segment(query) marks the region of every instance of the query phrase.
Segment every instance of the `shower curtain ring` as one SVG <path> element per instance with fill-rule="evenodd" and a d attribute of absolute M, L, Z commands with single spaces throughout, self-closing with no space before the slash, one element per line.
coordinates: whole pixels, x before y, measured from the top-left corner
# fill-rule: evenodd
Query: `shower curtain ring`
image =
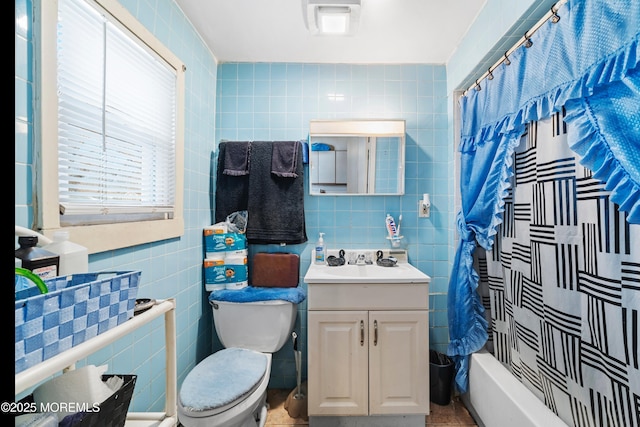
<path fill-rule="evenodd" d="M 506 66 L 507 64 L 507 66 L 511 64 L 511 62 L 508 57 L 507 52 L 509 51 L 505 51 L 504 56 L 504 62 Z"/>
<path fill-rule="evenodd" d="M 530 48 L 533 44 L 533 43 L 528 35 L 527 37 L 527 33 L 525 31 L 524 36 L 525 40 L 524 44 L 526 48 Z"/>
<path fill-rule="evenodd" d="M 557 13 L 557 10 L 554 10 L 555 5 L 553 5 L 550 10 L 551 10 L 552 15 L 550 19 L 551 19 L 551 22 L 555 24 L 556 23 L 560 21 L 560 17 Z"/>
<path fill-rule="evenodd" d="M 489 68 L 487 74 L 488 72 L 487 77 L 488 80 L 493 80 L 494 77 L 491 71 L 491 68 Z"/>
<path fill-rule="evenodd" d="M 480 91 L 482 89 L 479 82 L 478 81 L 477 79 L 475 82 L 476 83 L 475 87 L 476 91 Z"/>

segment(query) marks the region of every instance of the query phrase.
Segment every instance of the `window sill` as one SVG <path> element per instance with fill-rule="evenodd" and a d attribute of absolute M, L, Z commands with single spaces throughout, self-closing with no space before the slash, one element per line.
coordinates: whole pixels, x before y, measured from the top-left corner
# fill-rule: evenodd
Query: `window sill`
<path fill-rule="evenodd" d="M 129 247 L 182 236 L 184 232 L 184 222 L 182 218 L 175 218 L 170 220 L 150 221 L 85 226 L 65 227 L 64 230 L 69 231 L 70 236 L 69 240 L 87 248 L 89 254 L 97 253 Z M 43 235 L 51 238 L 57 229 L 42 230 Z"/>

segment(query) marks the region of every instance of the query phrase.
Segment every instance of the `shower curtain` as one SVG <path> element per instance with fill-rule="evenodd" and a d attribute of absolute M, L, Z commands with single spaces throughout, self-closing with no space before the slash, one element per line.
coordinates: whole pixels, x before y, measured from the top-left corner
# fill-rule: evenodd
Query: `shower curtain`
<path fill-rule="evenodd" d="M 467 391 L 469 354 L 483 348 L 488 338 L 489 325 L 478 289 L 479 277 L 473 260 L 477 247 L 493 252 L 501 242 L 496 239 L 496 234 L 506 215 L 520 215 L 508 201 L 513 192 L 514 162 L 522 161 L 514 155 L 528 124 L 564 111 L 562 125 L 568 127 L 567 146 L 577 166 L 592 172 L 582 174 L 602 184 L 583 191 L 566 184 L 556 189 L 561 200 L 569 201 L 569 195 L 602 191 L 610 203 L 607 214 L 613 227 L 629 224 L 640 224 L 640 3 L 636 0 L 570 0 L 558 9 L 559 22 L 548 21 L 530 36 L 531 47 L 520 47 L 492 72 L 494 79 L 487 79 L 460 100 L 462 123 L 460 147 L 461 173 L 461 209 L 457 217 L 457 228 L 460 238 L 452 270 L 448 295 L 448 307 L 450 342 L 447 353 L 456 361 L 456 386 L 461 393 Z M 511 256 L 510 263 L 530 264 L 528 257 L 543 256 L 542 270 L 547 268 L 546 238 L 567 232 L 568 222 L 577 206 L 558 205 L 568 211 L 542 226 L 535 221 L 528 227 L 528 235 L 541 239 L 544 243 L 521 244 Z M 616 292 L 629 298 L 629 305 L 624 312 L 629 318 L 623 322 L 625 327 L 636 325 L 640 299 L 637 272 L 631 268 L 624 289 Z M 602 339 L 603 321 L 611 316 L 607 308 L 599 306 L 595 297 L 588 311 L 592 317 L 587 327 L 595 349 L 607 340 Z M 584 346 L 563 357 L 575 356 L 572 375 L 582 375 L 586 363 L 608 367 L 614 359 L 603 358 L 602 353 L 586 354 Z M 594 274 L 594 269 L 564 263 L 579 260 L 574 246 L 566 246 L 566 257 L 560 264 L 563 274 L 579 274 L 574 285 Z M 556 336 L 551 329 L 541 336 L 529 335 L 529 328 L 511 329 L 511 333 L 524 334 L 530 344 L 545 351 L 552 351 L 537 340 Z M 543 166 L 525 162 L 527 177 L 537 177 L 554 171 L 555 163 Z M 581 232 L 568 240 L 596 238 L 593 225 L 577 229 L 571 224 L 571 229 Z M 630 338 L 628 356 L 637 361 L 637 328 Z M 638 366 L 631 363 L 630 384 L 637 384 Z M 608 288 L 597 281 L 590 292 L 597 296 Z M 604 235 L 605 245 L 621 244 L 611 239 L 616 233 Z M 640 399 L 637 395 L 629 397 L 638 412 Z M 543 284 L 556 288 L 563 279 L 558 272 L 557 282 Z M 538 293 L 541 283 L 525 287 Z M 590 204 L 580 203 L 581 209 L 595 209 Z M 553 380 L 557 374 L 550 368 L 546 371 Z M 573 397 L 573 389 L 565 389 L 561 391 Z M 539 380 L 542 388 L 554 386 Z M 584 285 L 575 291 L 586 293 Z M 601 399 L 596 393 L 591 399 Z"/>
<path fill-rule="evenodd" d="M 487 252 L 480 248 L 475 252 L 475 265 L 480 277 L 479 289 L 491 327 L 488 349 L 526 386 L 569 426 L 605 426 L 640 427 L 639 315 L 640 307 L 640 225 L 626 222 L 627 215 L 611 199 L 602 182 L 594 178 L 591 170 L 578 164 L 575 153 L 568 146 L 567 127 L 560 112 L 547 119 L 529 123 L 513 155 L 513 174 L 509 192 L 505 199 L 503 222 L 499 225 L 492 250 Z"/>

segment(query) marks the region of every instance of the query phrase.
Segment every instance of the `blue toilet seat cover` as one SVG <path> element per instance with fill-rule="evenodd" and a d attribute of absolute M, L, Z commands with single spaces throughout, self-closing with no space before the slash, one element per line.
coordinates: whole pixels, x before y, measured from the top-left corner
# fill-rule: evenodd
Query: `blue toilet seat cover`
<path fill-rule="evenodd" d="M 297 305 L 306 299 L 306 292 L 301 287 L 288 288 L 266 287 L 255 287 L 250 285 L 238 290 L 224 289 L 212 291 L 209 296 L 209 301 L 242 302 L 251 302 L 275 300 L 282 300 L 290 302 Z"/>
<path fill-rule="evenodd" d="M 182 407 L 189 411 L 198 412 L 209 411 L 226 406 L 230 406 L 240 398 L 254 391 L 262 380 L 267 370 L 268 356 L 256 351 L 239 348 L 228 348 L 219 351 L 207 357 L 194 367 L 184 380 L 179 393 L 179 397 Z"/>

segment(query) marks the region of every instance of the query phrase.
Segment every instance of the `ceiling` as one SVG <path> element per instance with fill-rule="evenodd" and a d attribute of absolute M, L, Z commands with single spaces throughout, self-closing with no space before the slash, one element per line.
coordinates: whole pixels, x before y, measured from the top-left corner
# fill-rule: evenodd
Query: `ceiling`
<path fill-rule="evenodd" d="M 362 0 L 360 22 L 357 33 L 352 36 L 312 36 L 306 28 L 303 16 L 302 0 L 176 0 L 179 5 L 219 62 L 264 62 L 384 64 L 430 63 L 446 64 L 486 1 L 481 0 Z"/>

